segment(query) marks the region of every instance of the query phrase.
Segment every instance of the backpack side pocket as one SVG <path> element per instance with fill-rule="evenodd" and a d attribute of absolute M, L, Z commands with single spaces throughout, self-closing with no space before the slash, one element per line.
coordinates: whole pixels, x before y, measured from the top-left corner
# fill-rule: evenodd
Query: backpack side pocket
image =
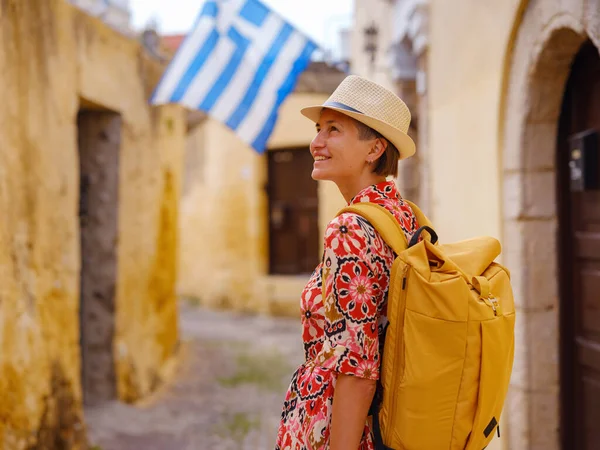
<path fill-rule="evenodd" d="M 503 407 L 511 375 L 514 350 L 514 341 L 509 337 L 513 334 L 515 315 L 511 314 L 503 315 L 481 322 L 482 355 L 477 408 L 473 428 L 467 446 L 465 450 L 480 450 L 489 444 L 495 434 Z"/>

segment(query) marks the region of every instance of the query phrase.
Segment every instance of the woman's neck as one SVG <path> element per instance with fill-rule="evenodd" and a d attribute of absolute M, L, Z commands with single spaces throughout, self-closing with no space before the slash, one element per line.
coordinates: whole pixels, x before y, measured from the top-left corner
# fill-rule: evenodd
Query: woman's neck
<path fill-rule="evenodd" d="M 386 177 L 384 176 L 373 173 L 369 173 L 367 176 L 359 178 L 360 179 L 349 180 L 345 183 L 340 182 L 336 182 L 337 186 L 347 203 L 350 203 L 353 198 L 361 191 L 367 187 L 373 185 L 386 181 Z"/>

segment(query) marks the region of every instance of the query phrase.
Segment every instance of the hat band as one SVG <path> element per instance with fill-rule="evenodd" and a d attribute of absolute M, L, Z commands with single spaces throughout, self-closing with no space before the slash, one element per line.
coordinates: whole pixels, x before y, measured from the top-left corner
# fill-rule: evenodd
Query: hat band
<path fill-rule="evenodd" d="M 342 103 L 333 101 L 328 101 L 323 104 L 324 108 L 325 107 L 329 106 L 345 110 L 351 112 L 353 112 L 363 114 L 365 114 L 356 109 Z"/>

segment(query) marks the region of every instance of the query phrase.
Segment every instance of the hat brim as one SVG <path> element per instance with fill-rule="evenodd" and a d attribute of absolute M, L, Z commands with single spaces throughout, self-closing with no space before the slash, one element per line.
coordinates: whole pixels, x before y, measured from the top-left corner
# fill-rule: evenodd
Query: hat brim
<path fill-rule="evenodd" d="M 328 109 L 336 111 L 346 115 L 364 124 L 377 131 L 393 144 L 399 150 L 399 160 L 405 159 L 415 154 L 415 146 L 414 142 L 408 135 L 397 128 L 387 123 L 364 114 L 332 106 L 318 105 L 302 108 L 300 113 L 315 123 L 319 121 L 321 113 L 323 109 Z"/>

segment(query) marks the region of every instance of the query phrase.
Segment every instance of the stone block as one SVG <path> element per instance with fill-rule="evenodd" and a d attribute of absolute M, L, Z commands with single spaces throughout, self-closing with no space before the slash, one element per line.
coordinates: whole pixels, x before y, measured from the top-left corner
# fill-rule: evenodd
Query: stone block
<path fill-rule="evenodd" d="M 559 399 L 557 387 L 541 392 L 533 392 L 527 389 L 511 386 L 508 393 L 502 416 L 502 422 L 507 424 L 504 434 L 507 444 L 506 448 L 513 450 L 556 450 L 560 449 L 559 426 Z"/>
<path fill-rule="evenodd" d="M 528 448 L 532 450 L 558 450 L 561 448 L 560 443 L 559 426 L 560 422 L 560 409 L 559 390 L 557 385 L 552 388 L 541 392 L 528 392 L 530 411 L 530 445 Z M 527 447 L 513 447 L 516 448 L 525 448 Z"/>
<path fill-rule="evenodd" d="M 558 388 L 556 387 L 543 391 L 537 392 L 514 386 L 510 386 L 501 422 L 507 424 L 504 434 L 507 444 L 506 448 L 513 450 L 533 450 L 559 450 L 559 405 Z"/>
<path fill-rule="evenodd" d="M 511 276 L 511 282 L 516 303 L 520 306 L 519 299 L 524 298 L 525 294 L 524 275 L 527 270 L 525 262 L 525 242 L 523 238 L 523 230 L 525 223 L 517 220 L 507 220 L 504 222 L 502 242 L 502 263 L 509 269 Z"/>
<path fill-rule="evenodd" d="M 524 173 L 520 172 L 504 172 L 503 189 L 503 207 L 505 219 L 516 219 L 521 216 L 523 208 L 523 183 Z"/>
<path fill-rule="evenodd" d="M 522 237 L 525 248 L 523 265 L 527 268 L 523 276 L 524 289 L 525 297 L 518 303 L 528 311 L 544 311 L 550 309 L 558 310 L 559 299 L 558 294 L 557 253 L 557 223 L 555 219 L 548 221 L 532 221 L 523 223 L 523 233 Z"/>
<path fill-rule="evenodd" d="M 567 15 L 574 20 L 582 24 L 586 16 L 586 10 L 585 6 L 589 4 L 591 0 L 558 0 L 556 2 L 559 10 L 565 15 Z M 596 5 L 600 5 L 600 3 L 596 2 Z"/>
<path fill-rule="evenodd" d="M 584 9 L 584 22 L 585 28 L 591 40 L 594 42 L 596 46 L 600 48 L 600 0 L 588 0 Z"/>
<path fill-rule="evenodd" d="M 524 322 L 527 329 L 529 361 L 528 360 L 529 372 L 529 384 L 527 387 L 535 391 L 543 391 L 556 388 L 559 382 L 559 318 L 557 309 L 553 309 L 546 311 L 539 311 L 521 314 L 520 320 Z"/>
<path fill-rule="evenodd" d="M 511 281 L 517 307 L 526 311 L 545 310 L 558 304 L 557 274 L 556 235 L 556 220 L 525 221 L 508 220 L 504 222 L 503 249 L 502 263 L 508 268 L 511 274 Z"/>
<path fill-rule="evenodd" d="M 524 169 L 530 171 L 542 170 L 543 171 L 548 171 L 555 168 L 556 148 L 557 122 L 549 122 L 547 123 L 529 123 L 525 125 L 524 136 L 522 144 Z"/>
<path fill-rule="evenodd" d="M 502 417 L 502 422 L 507 424 L 504 435 L 507 443 L 507 448 L 513 450 L 530 449 L 529 440 L 530 435 L 529 414 L 529 395 L 525 389 L 511 385 L 507 397 Z"/>
<path fill-rule="evenodd" d="M 555 193 L 556 179 L 555 172 L 551 171 L 542 171 L 540 172 L 527 172 L 523 177 L 523 196 L 524 202 L 521 213 L 524 216 L 530 218 L 552 218 L 556 216 L 556 198 Z"/>
<path fill-rule="evenodd" d="M 517 313 L 515 327 L 515 350 L 511 384 L 522 389 L 542 390 L 551 388 L 558 384 L 559 376 L 559 323 L 558 308 L 554 308 L 544 311 L 527 311 L 517 308 Z"/>
<path fill-rule="evenodd" d="M 511 376 L 511 385 L 520 388 L 526 388 L 529 383 L 529 364 L 530 364 L 527 327 L 528 323 L 526 315 L 518 310 L 517 310 L 515 326 L 515 348 L 512 373 Z"/>
<path fill-rule="evenodd" d="M 504 139 L 502 153 L 502 161 L 504 170 L 513 172 L 518 171 L 523 169 L 523 157 L 522 153 L 523 143 L 523 129 L 524 115 L 519 113 L 519 102 L 524 102 L 523 96 L 518 94 L 521 90 L 518 86 L 514 86 L 514 90 L 511 90 L 510 96 L 505 110 Z"/>
<path fill-rule="evenodd" d="M 560 111 L 560 106 L 562 99 L 562 93 L 564 90 L 564 83 L 567 73 L 559 74 L 554 79 L 538 78 L 529 81 L 531 88 L 528 95 L 527 104 L 527 118 L 532 122 L 548 123 L 558 119 Z"/>

